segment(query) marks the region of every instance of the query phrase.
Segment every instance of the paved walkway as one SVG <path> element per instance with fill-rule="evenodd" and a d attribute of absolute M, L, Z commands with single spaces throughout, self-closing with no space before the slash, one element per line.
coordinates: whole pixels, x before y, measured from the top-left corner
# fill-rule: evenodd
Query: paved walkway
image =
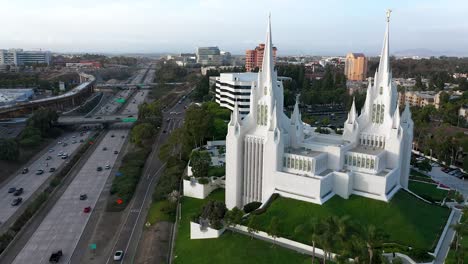
<path fill-rule="evenodd" d="M 434 264 L 440 264 L 444 263 L 446 257 L 450 249 L 450 245 L 453 240 L 455 233 L 453 229 L 449 228 L 446 233 L 444 238 L 443 239 L 440 249 L 434 261 Z M 458 223 L 460 219 L 462 214 L 460 210 L 455 210 L 454 215 L 450 224 L 451 225 Z"/>

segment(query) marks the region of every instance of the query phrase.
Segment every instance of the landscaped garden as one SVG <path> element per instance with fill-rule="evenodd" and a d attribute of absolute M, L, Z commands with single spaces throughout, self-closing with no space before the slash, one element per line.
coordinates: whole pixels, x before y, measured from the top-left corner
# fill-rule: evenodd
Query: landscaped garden
<path fill-rule="evenodd" d="M 194 264 L 211 263 L 215 263 L 238 264 L 238 263 L 251 264 L 289 263 L 293 264 L 311 263 L 310 256 L 301 254 L 261 240 L 253 239 L 244 235 L 227 231 L 220 237 L 216 239 L 212 239 L 190 240 L 190 220 L 192 216 L 198 214 L 202 207 L 210 200 L 224 201 L 224 190 L 220 189 L 213 192 L 208 198 L 203 200 L 186 197 L 182 197 L 182 216 L 178 228 L 175 244 L 174 263 L 190 263 Z"/>
<path fill-rule="evenodd" d="M 334 215 L 339 216 L 343 216 L 348 215 L 351 220 L 363 226 L 373 225 L 380 229 L 388 235 L 388 242 L 393 242 L 402 245 L 409 246 L 427 251 L 432 251 L 435 247 L 448 218 L 450 211 L 446 208 L 426 203 L 418 199 L 404 191 L 399 191 L 388 204 L 384 202 L 352 195 L 348 200 L 335 196 L 323 205 L 318 205 L 306 202 L 280 197 L 273 202 L 265 213 L 256 216 L 257 221 L 259 222 L 257 226 L 263 227 L 268 226 L 272 218 L 275 217 L 281 221 L 279 231 L 280 236 L 304 243 L 308 242 L 308 234 L 304 233 L 297 234 L 293 232 L 298 226 L 309 221 L 313 217 L 321 219 Z"/>
<path fill-rule="evenodd" d="M 432 202 L 433 201 L 441 201 L 447 196 L 448 192 L 447 190 L 439 189 L 438 190 L 437 185 L 433 184 L 414 181 L 409 181 L 408 185 L 409 189 L 415 193 L 423 198 Z"/>

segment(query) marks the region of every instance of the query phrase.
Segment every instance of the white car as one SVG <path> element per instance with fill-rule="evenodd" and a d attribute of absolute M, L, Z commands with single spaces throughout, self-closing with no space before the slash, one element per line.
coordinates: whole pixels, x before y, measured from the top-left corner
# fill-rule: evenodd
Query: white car
<path fill-rule="evenodd" d="M 117 251 L 116 251 L 114 255 L 114 259 L 115 261 L 119 261 L 122 260 L 123 256 L 123 252 L 124 254 L 123 250 L 119 250 Z"/>

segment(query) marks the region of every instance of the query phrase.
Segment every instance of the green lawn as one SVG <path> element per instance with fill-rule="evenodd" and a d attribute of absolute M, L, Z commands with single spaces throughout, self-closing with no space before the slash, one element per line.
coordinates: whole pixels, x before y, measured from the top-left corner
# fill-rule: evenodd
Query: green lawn
<path fill-rule="evenodd" d="M 220 189 L 213 192 L 207 199 L 203 200 L 183 197 L 182 204 L 182 217 L 179 225 L 175 244 L 174 263 L 209 264 L 213 263 L 234 264 L 273 264 L 278 263 L 301 264 L 310 263 L 310 257 L 278 246 L 272 247 L 272 244 L 240 234 L 227 231 L 219 239 L 190 240 L 190 220 L 191 216 L 199 212 L 200 208 L 209 200 L 219 200 L 224 201 L 224 189 Z"/>
<path fill-rule="evenodd" d="M 437 189 L 437 185 L 419 182 L 411 181 L 409 181 L 409 189 L 415 193 L 426 199 L 431 198 L 427 200 L 437 201 L 441 201 L 447 196 L 448 192 L 447 190 Z"/>
<path fill-rule="evenodd" d="M 157 222 L 163 221 L 174 222 L 175 220 L 175 213 L 176 207 L 175 209 L 176 204 L 173 204 L 166 200 L 162 200 L 162 201 L 153 202 L 150 207 L 147 217 L 147 222 L 151 222 L 149 223 L 154 224 Z"/>
<path fill-rule="evenodd" d="M 267 226 L 274 215 L 280 219 L 280 234 L 284 237 L 301 242 L 306 243 L 306 234 L 295 236 L 293 232 L 296 227 L 301 224 L 307 222 L 310 217 L 315 216 L 320 219 L 330 215 L 337 215 L 339 216 L 348 215 L 355 221 L 363 225 L 372 224 L 384 230 L 389 236 L 389 242 L 395 242 L 401 244 L 423 249 L 430 250 L 437 244 L 438 238 L 444 227 L 450 212 L 447 208 L 428 204 L 416 198 L 404 191 L 399 191 L 388 204 L 384 202 L 353 195 L 347 200 L 337 196 L 335 196 L 323 205 L 318 205 L 306 202 L 281 197 L 274 201 L 266 212 L 258 217 L 261 226 Z"/>

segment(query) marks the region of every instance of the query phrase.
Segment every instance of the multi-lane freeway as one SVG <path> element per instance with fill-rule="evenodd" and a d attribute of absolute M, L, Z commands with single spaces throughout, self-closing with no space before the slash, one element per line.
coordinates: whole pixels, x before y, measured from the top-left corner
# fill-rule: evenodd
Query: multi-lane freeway
<path fill-rule="evenodd" d="M 0 203 L 2 207 L 0 211 L 0 226 L 10 219 L 15 212 L 21 207 L 26 204 L 27 200 L 34 194 L 39 187 L 43 184 L 66 162 L 68 162 L 69 159 L 79 147 L 87 138 L 90 133 L 67 133 L 61 138 L 56 140 L 48 146 L 48 150 L 45 152 L 37 159 L 28 164 L 24 171 L 20 171 L 6 182 L 0 188 Z M 15 196 L 7 191 L 11 188 L 22 189 L 24 190 L 19 196 Z M 16 206 L 10 205 L 14 198 L 21 197 L 23 202 Z M 59 154 L 67 154 L 67 158 L 63 159 Z M 38 171 L 42 169 L 42 173 Z"/>

